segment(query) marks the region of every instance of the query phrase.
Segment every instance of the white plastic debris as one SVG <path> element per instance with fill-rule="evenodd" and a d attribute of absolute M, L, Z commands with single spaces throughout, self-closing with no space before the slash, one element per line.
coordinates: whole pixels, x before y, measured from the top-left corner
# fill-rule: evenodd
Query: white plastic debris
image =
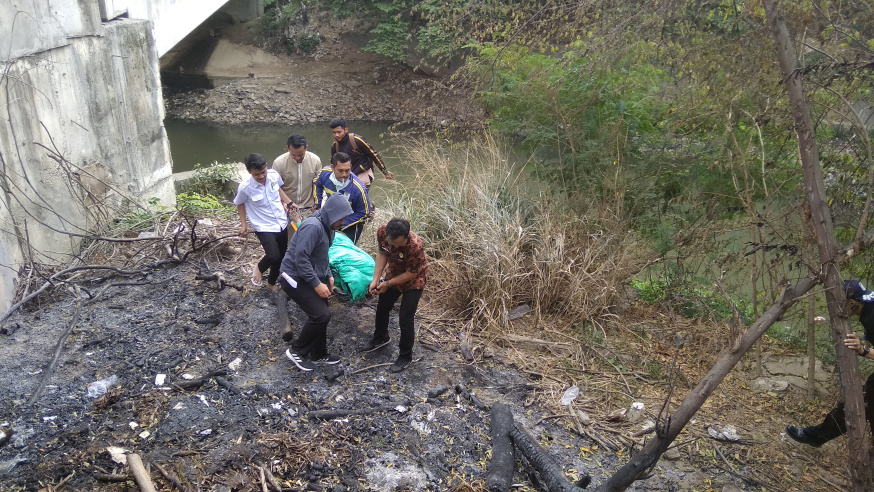
<path fill-rule="evenodd" d="M 281 410 L 282 408 L 282 404 L 281 402 L 278 402 L 271 404 L 271 407 L 276 410 Z"/>
<path fill-rule="evenodd" d="M 142 439 L 146 439 L 151 435 L 149 431 L 145 430 L 139 434 L 139 437 Z"/>
<path fill-rule="evenodd" d="M 182 410 L 186 408 L 186 406 L 181 402 L 177 402 L 177 403 L 173 408 L 173 410 Z"/>
<path fill-rule="evenodd" d="M 579 395 L 580 391 L 577 386 L 572 386 L 566 390 L 561 399 L 561 405 L 566 406 L 571 404 Z"/>
<path fill-rule="evenodd" d="M 210 428 L 211 429 L 206 429 L 198 432 L 197 434 L 203 436 L 208 436 L 212 434 L 212 429 Z"/>
<path fill-rule="evenodd" d="M 202 403 L 208 407 L 210 406 L 208 402 L 207 397 L 204 395 L 201 394 L 196 396 L 202 401 Z"/>
<path fill-rule="evenodd" d="M 732 441 L 736 441 L 740 440 L 740 436 L 738 434 L 737 429 L 730 425 L 721 426 L 719 425 L 715 425 L 708 428 L 708 435 L 714 439 Z"/>
<path fill-rule="evenodd" d="M 238 357 L 228 364 L 228 368 L 232 371 L 236 371 L 242 363 L 242 359 Z"/>
<path fill-rule="evenodd" d="M 206 226 L 212 226 L 214 225 L 210 218 L 204 218 L 203 219 L 199 219 L 195 222 L 198 224 Z"/>
<path fill-rule="evenodd" d="M 157 374 L 155 378 L 155 384 L 156 386 L 160 386 L 164 385 L 166 378 L 166 374 Z"/>
<path fill-rule="evenodd" d="M 118 378 L 115 374 L 110 377 L 87 384 L 87 396 L 90 398 L 96 398 L 106 394 L 107 391 L 118 382 Z"/>
<path fill-rule="evenodd" d="M 105 449 L 110 455 L 111 459 L 118 464 L 127 465 L 127 459 L 126 454 L 130 451 L 124 448 L 114 446 L 110 446 Z"/>
<path fill-rule="evenodd" d="M 182 378 L 186 380 L 191 380 L 195 378 L 195 376 L 193 375 L 188 373 L 184 373 L 183 375 L 182 373 Z"/>
<path fill-rule="evenodd" d="M 645 408 L 644 403 L 640 402 L 634 402 L 631 407 L 627 415 L 629 422 L 634 423 L 640 421 L 643 417 Z"/>
<path fill-rule="evenodd" d="M 297 411 L 291 408 L 288 408 L 287 411 L 290 417 L 296 417 L 297 415 Z"/>
<path fill-rule="evenodd" d="M 128 424 L 131 429 L 134 430 L 139 427 L 139 424 L 137 422 L 133 421 L 132 421 Z"/>
<path fill-rule="evenodd" d="M 54 416 L 47 416 L 43 417 L 43 422 L 51 422 L 58 418 L 57 417 L 56 415 Z"/>
<path fill-rule="evenodd" d="M 408 411 L 408 407 L 407 407 L 403 405 L 399 405 L 394 408 L 397 412 L 402 413 L 404 413 Z"/>

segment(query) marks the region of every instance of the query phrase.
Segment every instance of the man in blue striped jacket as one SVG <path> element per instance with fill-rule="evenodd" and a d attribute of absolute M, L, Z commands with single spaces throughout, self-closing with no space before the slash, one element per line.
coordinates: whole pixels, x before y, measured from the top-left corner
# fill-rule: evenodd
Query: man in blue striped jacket
<path fill-rule="evenodd" d="M 321 172 L 313 181 L 313 191 L 315 199 L 315 210 L 319 209 L 328 196 L 338 193 L 346 196 L 354 212 L 346 218 L 341 231 L 345 234 L 356 244 L 360 237 L 365 223 L 372 211 L 372 206 L 369 199 L 366 188 L 360 180 L 351 172 L 352 166 L 350 156 L 343 152 L 336 152 L 331 159 L 331 166 L 323 168 Z"/>

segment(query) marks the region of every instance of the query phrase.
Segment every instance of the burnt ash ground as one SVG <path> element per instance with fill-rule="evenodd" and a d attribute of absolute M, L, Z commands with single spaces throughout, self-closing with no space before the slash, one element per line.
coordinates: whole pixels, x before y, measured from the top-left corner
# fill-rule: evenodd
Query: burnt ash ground
<path fill-rule="evenodd" d="M 113 287 L 94 303 L 83 307 L 80 319 L 41 398 L 33 406 L 26 403 L 52 356 L 58 337 L 68 327 L 77 303 L 72 295 L 63 291 L 25 308 L 7 321 L 0 351 L 0 422 L 9 423 L 15 434 L 0 450 L 0 482 L 4 490 L 32 490 L 67 479 L 66 490 L 127 490 L 126 485 L 98 482 L 95 474 L 127 470 L 110 459 L 107 446 L 120 446 L 161 465 L 192 490 L 261 490 L 256 462 L 269 466 L 283 486 L 325 490 L 466 490 L 463 484 L 481 484 L 490 452 L 489 415 L 452 391 L 456 384 L 465 384 L 487 403 L 509 403 L 517 420 L 528 426 L 568 474 L 587 469 L 593 476 L 593 486 L 603 482 L 621 463 L 616 454 L 599 450 L 596 443 L 569 432 L 559 419 L 538 420 L 550 413 L 537 403 L 536 382 L 509 366 L 500 351 L 478 364 L 466 363 L 454 346 L 421 334 L 413 353 L 417 361 L 397 376 L 374 364 L 391 363 L 396 356 L 397 318 L 392 317 L 393 344 L 373 354 L 360 355 L 359 347 L 370 337 L 376 300 L 333 303 L 334 316 L 328 328 L 330 350 L 341 357 L 343 374 L 331 381 L 337 367 L 321 366 L 311 373 L 299 372 L 283 354 L 286 347 L 279 334 L 276 297 L 264 288 L 241 293 L 228 287 L 219 291 L 214 282 L 196 281 L 192 265 L 159 268 L 129 282 L 145 284 Z M 233 389 L 220 386 L 214 380 L 195 390 L 172 389 L 187 373 L 198 377 L 226 366 L 239 357 L 239 367 L 226 376 Z M 653 479 L 636 484 L 637 490 L 680 490 L 685 474 L 661 465 Z M 364 409 L 389 405 L 404 407 L 365 415 L 322 420 L 307 417 L 313 410 Z M 88 383 L 113 375 L 120 379 L 115 395 L 96 400 L 85 395 Z M 518 453 L 516 479 L 522 490 L 536 490 Z M 290 318 L 297 328 L 303 318 L 295 304 L 289 303 Z M 173 486 L 152 468 L 152 479 L 166 491 Z M 154 384 L 158 373 L 168 375 L 163 389 Z M 443 386 L 450 389 L 436 398 L 428 396 Z M 237 272 L 232 280 L 241 283 L 248 280 Z"/>

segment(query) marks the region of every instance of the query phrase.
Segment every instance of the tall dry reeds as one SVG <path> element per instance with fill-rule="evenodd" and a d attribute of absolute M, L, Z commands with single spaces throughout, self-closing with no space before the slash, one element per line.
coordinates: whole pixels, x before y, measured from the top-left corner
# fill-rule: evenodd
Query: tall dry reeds
<path fill-rule="evenodd" d="M 435 140 L 424 140 L 409 146 L 409 164 L 418 170 L 415 181 L 399 194 L 381 211 L 408 218 L 414 230 L 424 238 L 431 258 L 429 291 L 432 301 L 466 320 L 474 331 L 506 328 L 509 310 L 527 303 L 538 317 L 568 316 L 579 321 L 595 320 L 605 313 L 616 298 L 617 288 L 641 268 L 647 258 L 644 247 L 619 219 L 604 214 L 604 206 L 595 206 L 582 194 L 572 197 L 556 194 L 549 183 L 534 182 L 521 163 L 512 163 L 510 152 L 492 138 L 487 136 L 465 144 L 443 147 Z M 589 217 L 589 210 L 598 210 L 598 217 Z"/>

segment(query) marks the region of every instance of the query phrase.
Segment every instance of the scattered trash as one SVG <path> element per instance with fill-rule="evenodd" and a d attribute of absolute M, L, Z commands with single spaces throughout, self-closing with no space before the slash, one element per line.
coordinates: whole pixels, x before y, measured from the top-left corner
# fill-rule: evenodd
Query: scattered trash
<path fill-rule="evenodd" d="M 46 422 L 51 422 L 58 418 L 57 417 L 56 415 L 54 416 L 47 416 L 43 417 L 43 422 L 48 423 Z"/>
<path fill-rule="evenodd" d="M 204 219 L 199 219 L 195 222 L 198 224 L 206 226 L 215 226 L 210 218 L 202 218 Z"/>
<path fill-rule="evenodd" d="M 509 321 L 513 321 L 522 317 L 529 313 L 532 310 L 528 304 L 523 304 L 509 311 L 507 316 Z"/>
<path fill-rule="evenodd" d="M 238 369 L 242 362 L 241 358 L 238 357 L 228 364 L 228 368 L 232 371 L 236 371 Z"/>
<path fill-rule="evenodd" d="M 628 408 L 620 408 L 612 411 L 606 416 L 607 420 L 614 421 L 622 421 L 627 419 Z"/>
<path fill-rule="evenodd" d="M 182 402 L 178 402 L 173 408 L 173 410 L 182 410 L 186 408 L 186 407 Z"/>
<path fill-rule="evenodd" d="M 29 460 L 21 455 L 17 455 L 16 457 L 9 460 L 0 461 L 0 476 L 6 475 L 12 471 L 18 464 L 27 462 Z"/>
<path fill-rule="evenodd" d="M 146 439 L 151 435 L 149 431 L 148 432 L 147 430 L 140 433 L 139 436 L 142 439 Z"/>
<path fill-rule="evenodd" d="M 137 422 L 133 421 L 132 421 L 128 424 L 132 431 L 139 427 L 139 425 Z"/>
<path fill-rule="evenodd" d="M 282 408 L 282 403 L 280 402 L 276 402 L 278 403 L 274 403 L 271 405 L 273 409 L 277 410 L 281 410 Z"/>
<path fill-rule="evenodd" d="M 126 454 L 130 451 L 124 448 L 114 446 L 110 446 L 105 449 L 110 455 L 111 459 L 115 462 L 122 465 L 127 465 L 127 458 Z"/>
<path fill-rule="evenodd" d="M 635 437 L 641 436 L 655 431 L 656 425 L 652 420 L 646 420 L 638 431 L 634 433 Z"/>
<path fill-rule="evenodd" d="M 165 382 L 166 378 L 166 374 L 157 374 L 155 378 L 155 385 L 158 386 L 163 386 Z"/>
<path fill-rule="evenodd" d="M 212 434 L 212 429 L 210 428 L 211 429 L 207 429 L 197 432 L 198 435 L 204 436 L 208 436 Z"/>
<path fill-rule="evenodd" d="M 287 411 L 290 417 L 296 417 L 297 415 L 297 411 L 291 408 L 288 408 Z"/>
<path fill-rule="evenodd" d="M 571 404 L 579 395 L 580 391 L 577 386 L 572 386 L 567 390 L 566 390 L 561 399 L 561 405 L 566 406 Z"/>
<path fill-rule="evenodd" d="M 708 427 L 708 435 L 714 439 L 721 440 L 732 441 L 736 441 L 740 440 L 737 430 L 733 426 L 729 425 L 724 426 L 716 425 Z"/>
<path fill-rule="evenodd" d="M 191 380 L 195 378 L 195 376 L 193 375 L 188 373 L 184 373 L 183 375 L 182 373 L 182 378 L 186 380 Z"/>
<path fill-rule="evenodd" d="M 105 394 L 109 388 L 113 386 L 118 382 L 118 378 L 115 374 L 110 377 L 87 384 L 87 396 L 90 398 L 97 398 Z"/>
<path fill-rule="evenodd" d="M 139 233 L 137 237 L 140 239 L 147 238 L 156 238 L 157 234 L 153 231 L 144 231 Z"/>
<path fill-rule="evenodd" d="M 399 405 L 394 408 L 397 412 L 402 413 L 404 413 L 408 411 L 408 407 L 407 407 L 403 405 Z"/>
<path fill-rule="evenodd" d="M 198 397 L 203 404 L 208 407 L 210 406 L 205 395 L 199 394 Z"/>
<path fill-rule="evenodd" d="M 632 423 L 636 423 L 642 419 L 644 415 L 644 403 L 640 402 L 634 402 L 631 407 L 627 415 L 628 421 Z"/>

